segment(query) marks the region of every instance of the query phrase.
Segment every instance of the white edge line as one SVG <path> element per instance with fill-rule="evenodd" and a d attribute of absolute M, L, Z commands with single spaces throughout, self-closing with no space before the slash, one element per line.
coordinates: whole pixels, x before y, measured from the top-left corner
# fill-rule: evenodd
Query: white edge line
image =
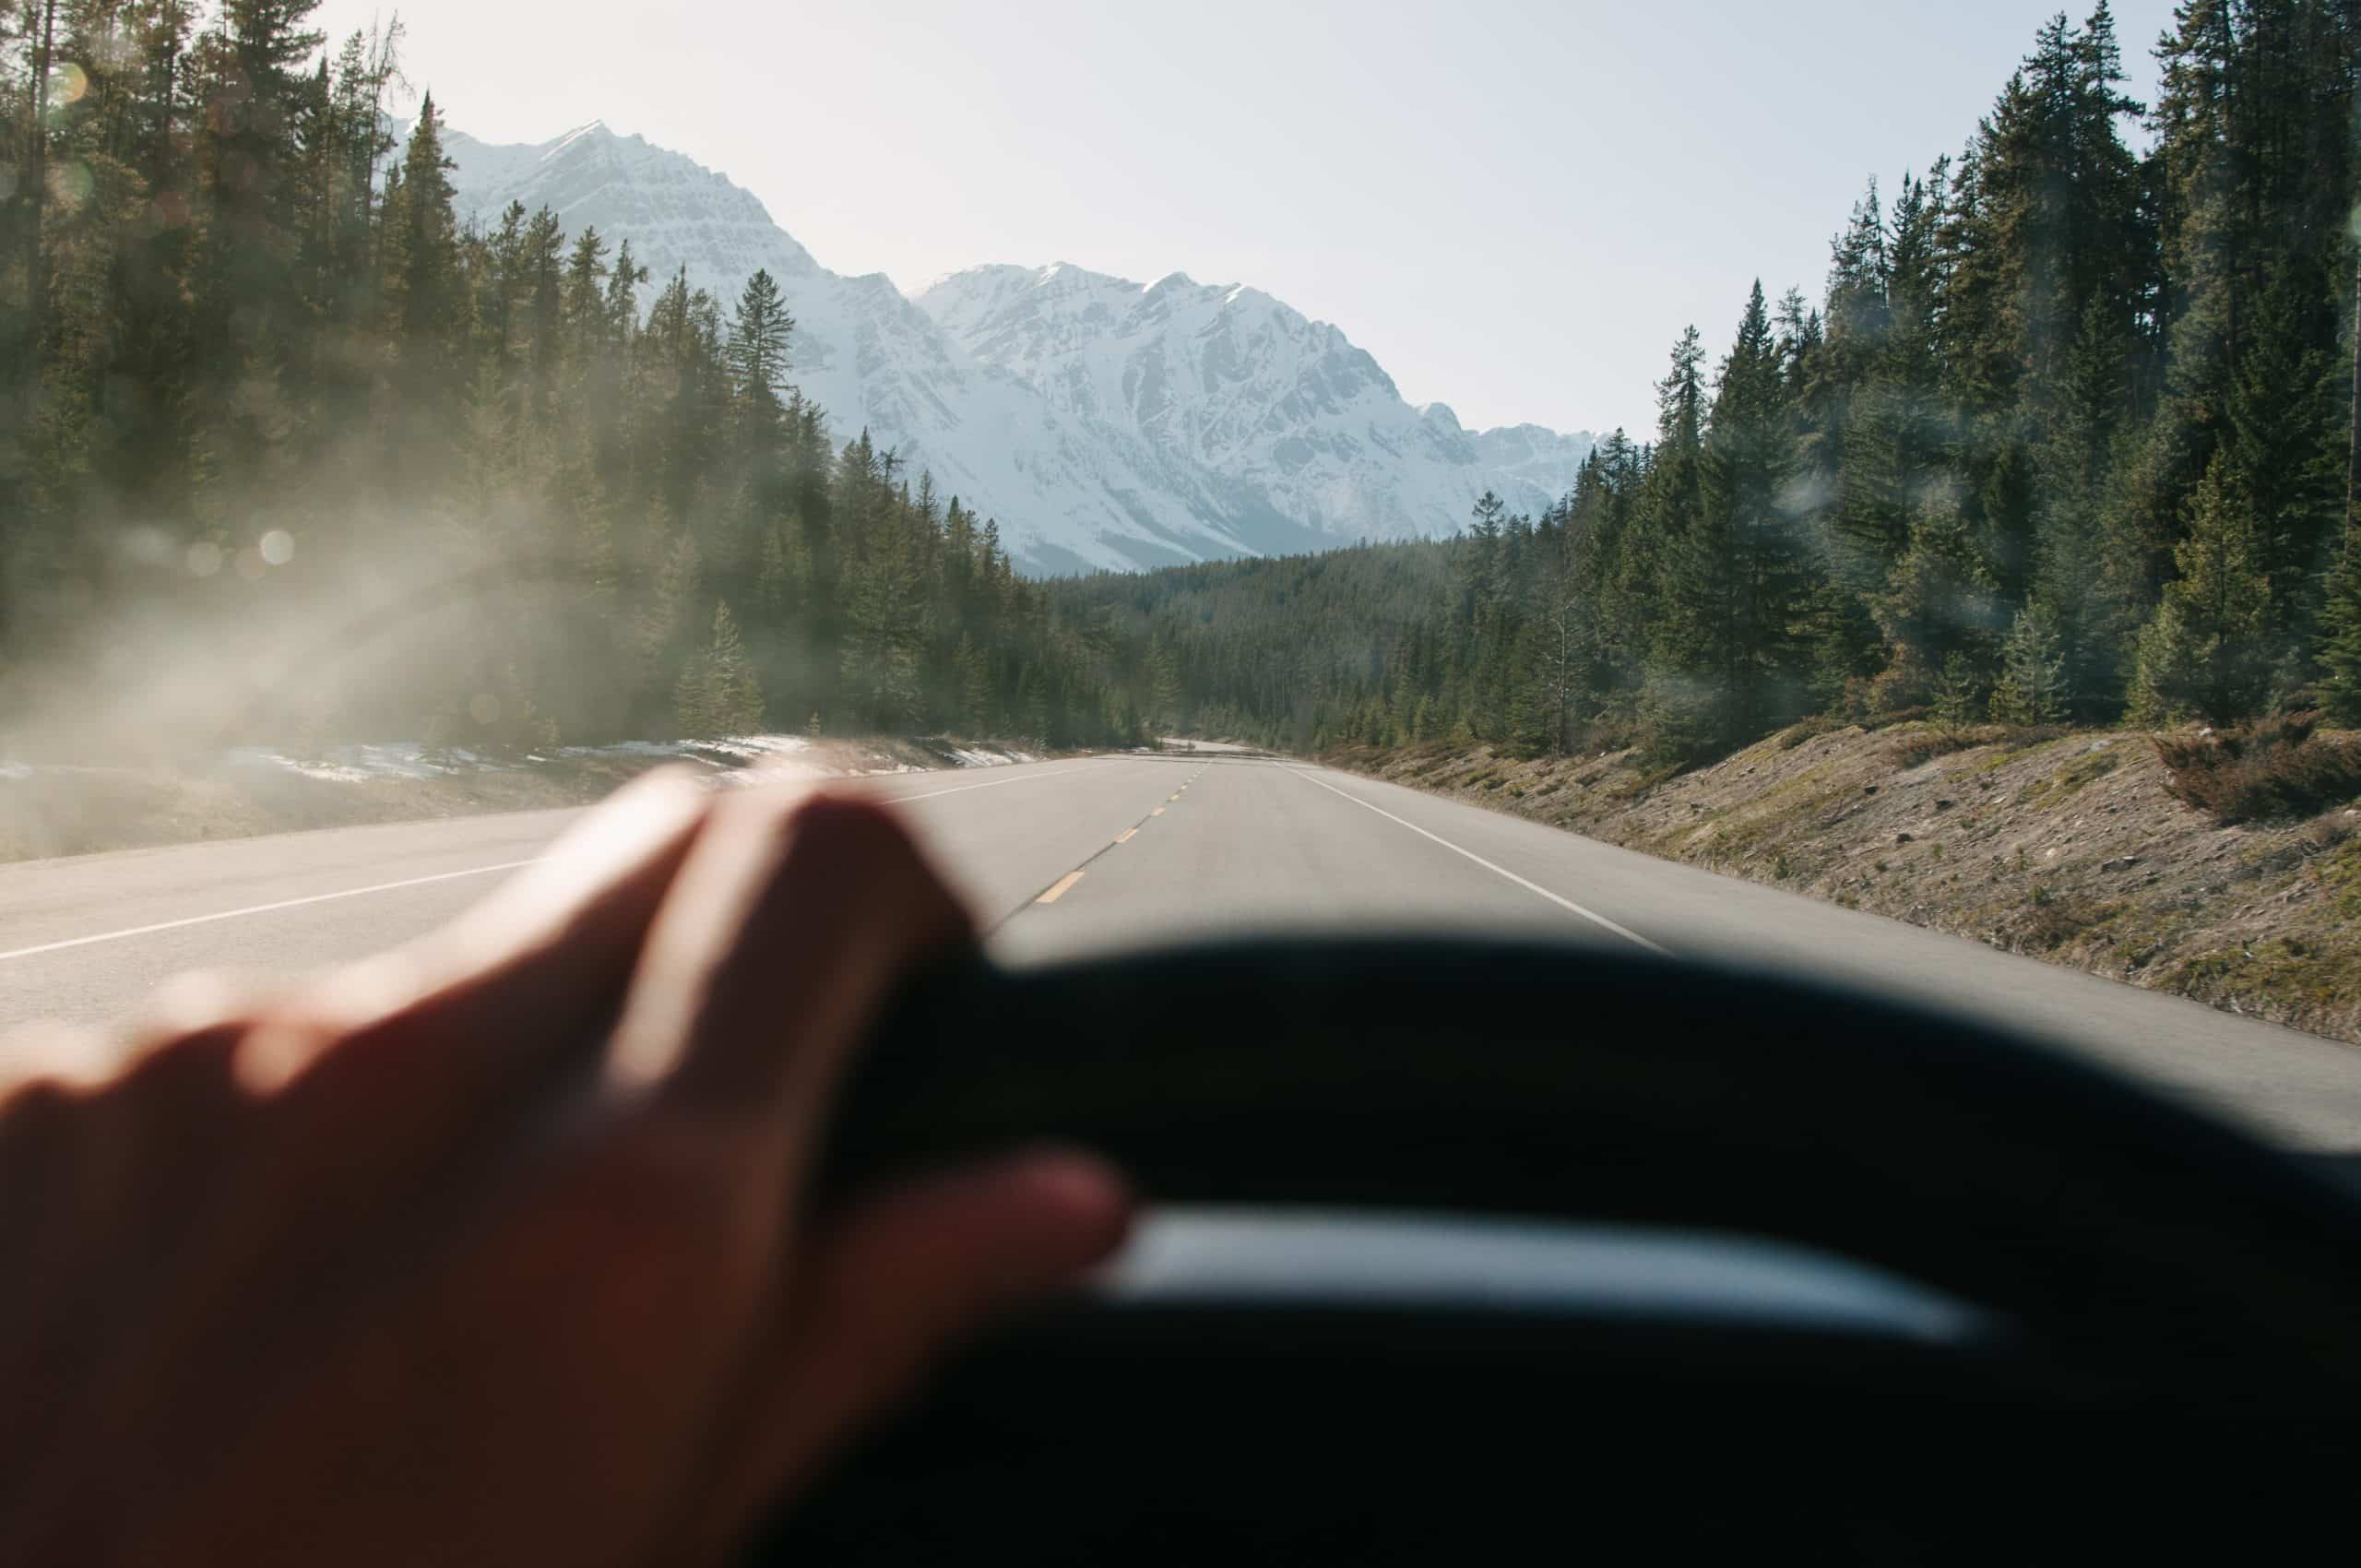
<path fill-rule="evenodd" d="M 158 922 L 0 952 L 0 963 L 53 952 L 340 899 L 521 868 L 533 862 L 528 859 L 410 878 Z M 880 797 L 888 802 L 916 801 L 1049 778 L 1083 770 L 1076 766 L 1046 773 L 988 781 L 914 795 Z"/>
<path fill-rule="evenodd" d="M 521 868 L 533 862 L 528 860 L 469 868 L 210 913 L 0 952 L 0 963 L 61 950 L 125 939 L 151 933 L 372 894 Z"/>
<path fill-rule="evenodd" d="M 1425 837 L 1539 897 L 1660 956 L 1672 957 L 1671 951 L 1618 923 L 1358 796 L 1334 786 L 1307 769 L 1287 766 L 1289 772 Z"/>

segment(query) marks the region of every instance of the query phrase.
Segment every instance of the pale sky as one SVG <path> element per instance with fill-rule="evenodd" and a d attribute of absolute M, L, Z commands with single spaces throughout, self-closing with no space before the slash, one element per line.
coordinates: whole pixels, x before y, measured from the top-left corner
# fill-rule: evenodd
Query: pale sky
<path fill-rule="evenodd" d="M 1383 0 L 715 0 L 693 7 L 599 0 L 526 6 L 507 0 L 326 0 L 318 19 L 333 39 L 397 7 L 407 28 L 406 69 L 457 127 L 489 141 L 541 141 L 594 118 L 690 156 L 753 192 L 781 225 L 834 271 L 886 273 L 908 293 L 943 273 L 986 262 L 1070 263 L 1147 282 L 1178 269 L 1203 282 L 1249 282 L 1338 327 L 1380 360 L 1411 402 L 1446 401 L 1470 427 L 1515 422 L 1644 433 L 1669 343 L 1692 320 L 1717 354 L 1726 346 L 1750 279 L 1818 296 L 1832 235 L 1872 172 L 1883 185 L 1965 142 L 2056 0 L 1464 0 L 1413 6 Z M 2121 0 L 2114 8 L 2133 97 L 2148 99 L 2156 75 L 2149 51 L 2173 0 Z"/>

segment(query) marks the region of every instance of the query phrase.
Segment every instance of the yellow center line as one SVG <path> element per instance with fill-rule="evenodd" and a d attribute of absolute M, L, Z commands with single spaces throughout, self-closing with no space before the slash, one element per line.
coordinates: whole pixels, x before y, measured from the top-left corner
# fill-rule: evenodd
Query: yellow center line
<path fill-rule="evenodd" d="M 1119 844 L 1128 841 L 1134 836 L 1138 829 L 1135 827 L 1127 829 L 1113 841 Z"/>
<path fill-rule="evenodd" d="M 1085 873 L 1078 870 L 1066 874 L 1038 897 L 1036 902 L 1041 904 L 1054 903 L 1084 877 Z"/>

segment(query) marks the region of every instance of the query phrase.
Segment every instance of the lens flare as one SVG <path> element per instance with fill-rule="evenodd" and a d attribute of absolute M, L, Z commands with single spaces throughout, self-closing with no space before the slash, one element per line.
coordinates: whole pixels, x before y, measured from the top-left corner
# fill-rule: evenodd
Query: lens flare
<path fill-rule="evenodd" d="M 77 210 L 89 197 L 94 190 L 95 181 L 89 166 L 85 162 L 78 160 L 61 164 L 51 170 L 49 183 L 51 197 L 62 208 L 68 211 Z"/>
<path fill-rule="evenodd" d="M 294 541 L 291 534 L 282 529 L 273 529 L 265 533 L 257 544 L 263 562 L 273 566 L 284 565 L 291 559 L 294 553 Z"/>

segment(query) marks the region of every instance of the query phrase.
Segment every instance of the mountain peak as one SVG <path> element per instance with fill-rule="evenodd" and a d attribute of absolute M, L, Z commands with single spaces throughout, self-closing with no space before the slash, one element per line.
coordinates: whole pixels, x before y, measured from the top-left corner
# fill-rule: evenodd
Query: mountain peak
<path fill-rule="evenodd" d="M 748 277 L 760 267 L 779 278 L 818 271 L 817 262 L 774 221 L 756 196 L 684 155 L 654 146 L 639 136 L 621 137 L 601 119 L 595 119 L 540 144 L 489 144 L 456 132 L 445 140 L 458 219 L 490 224 L 510 201 L 521 201 L 529 211 L 547 205 L 571 234 L 594 225 L 611 246 L 626 238 L 653 279 L 668 279 L 685 265 L 692 288 L 703 288 L 723 302 L 735 300 Z"/>
<path fill-rule="evenodd" d="M 770 270 L 794 319 L 789 378 L 826 412 L 835 438 L 861 430 L 1002 528 L 1011 553 L 1033 574 L 1133 568 L 1230 556 L 1317 550 L 1348 540 L 1447 534 L 1488 488 L 1522 511 L 1537 511 L 1569 489 L 1590 437 L 1526 427 L 1469 434 L 1444 405 L 1411 409 L 1378 362 L 1340 331 L 1245 283 L 1203 284 L 1177 269 L 1146 285 L 1059 260 L 1041 267 L 993 263 L 951 272 L 908 298 L 882 273 L 846 277 L 825 269 L 744 190 L 686 157 L 593 121 L 540 145 L 495 146 L 452 136 L 453 184 L 461 220 L 489 223 L 512 201 L 553 210 L 571 234 L 593 225 L 612 247 L 625 242 L 657 280 L 682 271 L 728 308 L 757 267 Z"/>
<path fill-rule="evenodd" d="M 545 145 L 542 155 L 545 160 L 554 158 L 577 143 L 597 141 L 611 136 L 602 120 L 594 120 L 565 133 Z"/>

